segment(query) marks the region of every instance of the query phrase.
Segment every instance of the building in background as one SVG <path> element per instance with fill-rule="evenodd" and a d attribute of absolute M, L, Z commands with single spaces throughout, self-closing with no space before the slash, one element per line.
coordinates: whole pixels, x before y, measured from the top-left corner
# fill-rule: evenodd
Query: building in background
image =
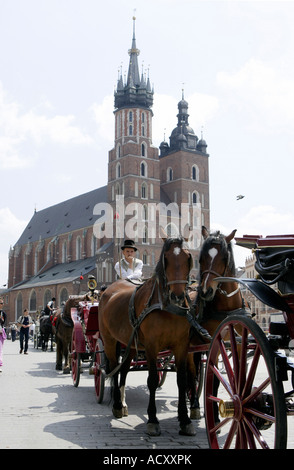
<path fill-rule="evenodd" d="M 192 276 L 197 277 L 201 227 L 204 223 L 209 229 L 209 173 L 207 145 L 203 138 L 199 139 L 189 123 L 188 105 L 183 93 L 178 105 L 177 123 L 170 136 L 169 142 L 163 141 L 158 149 L 152 142 L 153 99 L 154 93 L 148 76 L 139 73 L 138 50 L 136 44 L 134 17 L 132 43 L 129 52 L 129 67 L 126 80 L 120 75 L 114 95 L 114 146 L 109 152 L 107 185 L 34 213 L 32 218 L 18 240 L 9 253 L 9 270 L 8 289 L 5 293 L 5 308 L 10 322 L 14 321 L 26 307 L 33 315 L 42 309 L 52 297 L 56 297 L 56 305 L 60 305 L 71 295 L 86 292 L 88 275 L 92 274 L 97 278 L 98 286 L 115 281 L 114 265 L 120 255 L 120 247 L 125 237 L 134 239 L 138 248 L 137 254 L 144 262 L 143 276 L 148 278 L 153 272 L 162 248 L 162 240 L 159 233 L 159 225 L 163 227 L 168 235 L 179 234 L 192 236 L 190 247 L 194 262 Z"/>

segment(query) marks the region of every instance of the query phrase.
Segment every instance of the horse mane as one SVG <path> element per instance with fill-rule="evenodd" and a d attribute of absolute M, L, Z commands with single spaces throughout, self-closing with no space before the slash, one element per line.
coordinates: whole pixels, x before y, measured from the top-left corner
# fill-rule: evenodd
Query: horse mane
<path fill-rule="evenodd" d="M 182 237 L 176 237 L 174 238 L 166 238 L 157 264 L 155 268 L 155 274 L 158 278 L 161 283 L 164 284 L 165 280 L 165 274 L 164 257 L 164 253 L 168 251 L 169 251 L 170 247 L 173 243 L 178 243 L 181 248 L 184 240 Z"/>
<path fill-rule="evenodd" d="M 216 231 L 208 236 L 205 240 L 203 244 L 200 252 L 199 261 L 201 261 L 202 257 L 206 257 L 213 243 L 214 244 L 219 244 L 221 248 L 220 252 L 222 257 L 228 264 L 228 270 L 233 277 L 235 274 L 235 264 L 233 252 L 232 243 L 227 243 L 224 235 L 220 231 Z"/>

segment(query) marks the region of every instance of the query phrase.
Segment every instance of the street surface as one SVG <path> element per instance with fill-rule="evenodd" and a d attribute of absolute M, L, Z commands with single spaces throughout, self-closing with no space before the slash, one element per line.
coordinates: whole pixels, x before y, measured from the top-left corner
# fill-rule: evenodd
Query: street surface
<path fill-rule="evenodd" d="M 1 404 L 0 437 L 0 449 L 101 449 L 110 458 L 120 455 L 119 451 L 125 451 L 124 455 L 129 455 L 131 448 L 133 456 L 138 450 L 152 452 L 164 448 L 164 456 L 171 453 L 184 456 L 195 455 L 199 449 L 208 449 L 204 418 L 194 422 L 196 437 L 180 436 L 177 418 L 177 397 L 176 374 L 172 372 L 168 373 L 164 385 L 157 393 L 157 408 L 162 434 L 158 437 L 150 437 L 146 433 L 148 394 L 147 381 L 147 372 L 130 372 L 127 381 L 127 401 L 129 408 L 129 416 L 121 419 L 116 419 L 112 416 L 108 382 L 106 385 L 103 404 L 97 404 L 94 389 L 94 378 L 85 370 L 81 376 L 80 383 L 77 388 L 73 386 L 71 376 L 55 370 L 55 352 L 46 352 L 32 348 L 34 343 L 30 342 L 28 355 L 19 354 L 19 341 L 6 340 L 4 346 L 4 360 L 3 371 L 0 376 Z M 289 417 L 288 422 L 288 449 L 294 449 L 294 418 Z M 111 464 L 119 463 L 110 461 L 102 463 Z M 122 462 L 128 464 L 132 466 L 132 462 Z"/>

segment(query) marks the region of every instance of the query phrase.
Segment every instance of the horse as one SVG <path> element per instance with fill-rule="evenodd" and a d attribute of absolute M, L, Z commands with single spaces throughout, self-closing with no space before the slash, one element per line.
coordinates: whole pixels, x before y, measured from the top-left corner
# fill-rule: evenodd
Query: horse
<path fill-rule="evenodd" d="M 79 302 L 89 300 L 89 296 L 87 294 L 82 296 L 71 296 L 66 302 L 64 306 L 63 311 L 58 314 L 56 319 L 55 326 L 56 350 L 56 370 L 63 370 L 63 374 L 70 374 L 70 365 L 69 354 L 71 346 L 73 329 L 74 325 L 71 316 L 71 309 L 79 307 Z M 62 368 L 63 361 L 64 357 L 64 365 Z"/>
<path fill-rule="evenodd" d="M 41 337 L 40 338 L 41 346 L 43 351 L 47 351 L 48 347 L 49 338 L 50 336 L 51 344 L 51 351 L 53 351 L 54 332 L 54 328 L 52 324 L 52 319 L 51 315 L 44 315 L 40 317 L 40 333 Z"/>
<path fill-rule="evenodd" d="M 156 407 L 155 396 L 159 381 L 157 366 L 157 358 L 160 351 L 169 350 L 174 354 L 176 368 L 178 392 L 178 418 L 180 426 L 180 434 L 187 435 L 195 435 L 194 427 L 187 413 L 186 396 L 186 363 L 190 341 L 196 343 L 210 341 L 210 336 L 190 316 L 190 300 L 187 294 L 187 288 L 192 262 L 191 253 L 185 248 L 183 238 L 163 238 L 164 242 L 159 260 L 156 266 L 154 274 L 139 286 L 135 286 L 126 280 L 118 280 L 108 287 L 101 299 L 99 306 L 99 329 L 104 345 L 104 349 L 107 359 L 107 377 L 112 377 L 113 403 L 112 411 L 115 417 L 120 418 L 128 414 L 127 405 L 125 401 L 125 388 L 126 376 L 130 366 L 131 359 L 135 356 L 137 349 L 145 352 L 148 370 L 147 384 L 149 391 L 147 433 L 151 436 L 157 436 L 161 434 Z M 117 346 L 122 344 L 127 346 L 123 357 L 122 364 L 118 364 Z M 120 384 L 117 378 L 120 371 Z"/>
<path fill-rule="evenodd" d="M 197 319 L 202 326 L 213 336 L 217 328 L 222 321 L 230 315 L 235 314 L 241 314 L 250 315 L 249 308 L 247 302 L 243 299 L 239 283 L 234 280 L 227 281 L 222 283 L 217 279 L 223 277 L 234 278 L 236 274 L 232 243 L 231 243 L 235 236 L 236 230 L 233 230 L 227 237 L 218 231 L 211 234 L 204 225 L 202 228 L 202 235 L 204 239 L 200 252 L 199 259 L 200 270 L 199 275 L 199 284 L 197 290 L 190 291 L 190 298 L 195 307 Z M 188 361 L 189 366 L 188 371 L 188 377 L 191 385 L 197 379 L 197 371 L 192 362 L 198 365 L 201 358 L 201 353 L 194 353 L 193 360 Z M 191 409 L 194 408 L 196 419 L 200 418 L 199 397 L 192 391 L 196 388 L 190 385 L 191 389 Z"/>

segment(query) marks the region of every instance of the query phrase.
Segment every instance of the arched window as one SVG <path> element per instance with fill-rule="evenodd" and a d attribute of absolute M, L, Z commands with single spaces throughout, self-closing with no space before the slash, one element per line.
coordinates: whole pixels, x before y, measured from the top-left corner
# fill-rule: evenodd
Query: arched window
<path fill-rule="evenodd" d="M 143 199 L 147 199 L 147 187 L 146 183 L 143 183 L 141 189 L 141 198 Z"/>
<path fill-rule="evenodd" d="M 147 221 L 148 219 L 148 208 L 146 204 L 144 204 L 142 208 L 142 220 Z"/>
<path fill-rule="evenodd" d="M 197 193 L 194 191 L 192 194 L 192 202 L 193 206 L 195 204 L 197 204 L 197 198 L 198 200 Z"/>
<path fill-rule="evenodd" d="M 29 308 L 30 312 L 35 311 L 36 311 L 36 294 L 35 290 L 32 290 L 31 293 L 29 303 Z"/>
<path fill-rule="evenodd" d="M 43 306 L 44 308 L 47 304 L 52 298 L 51 290 L 50 289 L 46 289 L 46 290 L 44 294 L 44 301 Z"/>
<path fill-rule="evenodd" d="M 16 318 L 23 314 L 23 302 L 22 295 L 20 292 L 17 296 L 16 301 L 15 312 L 16 310 Z"/>
<path fill-rule="evenodd" d="M 116 168 L 116 178 L 120 178 L 121 176 L 121 164 L 119 163 L 117 163 Z"/>
<path fill-rule="evenodd" d="M 62 290 L 60 292 L 60 296 L 59 305 L 62 305 L 62 302 L 66 302 L 67 301 L 69 297 L 68 292 L 66 288 L 62 288 Z"/>
<path fill-rule="evenodd" d="M 192 168 L 192 179 L 196 181 L 199 181 L 199 169 L 197 165 L 193 165 Z"/>
<path fill-rule="evenodd" d="M 76 260 L 82 259 L 81 258 L 81 253 L 82 249 L 81 242 L 81 238 L 79 235 L 76 240 Z"/>
<path fill-rule="evenodd" d="M 146 226 L 145 226 L 143 230 L 143 235 L 142 242 L 146 244 L 147 242 L 148 244 L 148 230 Z M 144 264 L 146 264 L 145 262 Z"/>
<path fill-rule="evenodd" d="M 142 142 L 141 149 L 141 154 L 144 158 L 146 155 L 146 145 L 143 143 Z"/>
<path fill-rule="evenodd" d="M 38 271 L 38 250 L 35 251 L 34 260 L 34 274 L 36 275 Z"/>
<path fill-rule="evenodd" d="M 141 165 L 140 169 L 141 175 L 142 176 L 148 177 L 147 176 L 147 166 L 145 162 L 142 162 Z"/>
<path fill-rule="evenodd" d="M 129 136 L 132 136 L 133 134 L 133 126 L 131 125 L 129 125 Z"/>
<path fill-rule="evenodd" d="M 96 251 L 97 247 L 97 240 L 94 234 L 92 235 L 91 248 L 91 256 L 95 256 Z"/>
<path fill-rule="evenodd" d="M 62 245 L 62 263 L 66 263 L 67 261 L 67 241 L 64 241 Z"/>
<path fill-rule="evenodd" d="M 121 156 L 121 145 L 119 144 L 117 146 L 116 153 L 116 157 L 118 160 Z"/>
<path fill-rule="evenodd" d="M 173 171 L 171 167 L 170 166 L 167 170 L 167 181 L 172 181 L 173 179 Z"/>
<path fill-rule="evenodd" d="M 48 262 L 51 258 L 51 243 L 49 243 L 47 249 L 47 257 L 46 261 Z"/>

